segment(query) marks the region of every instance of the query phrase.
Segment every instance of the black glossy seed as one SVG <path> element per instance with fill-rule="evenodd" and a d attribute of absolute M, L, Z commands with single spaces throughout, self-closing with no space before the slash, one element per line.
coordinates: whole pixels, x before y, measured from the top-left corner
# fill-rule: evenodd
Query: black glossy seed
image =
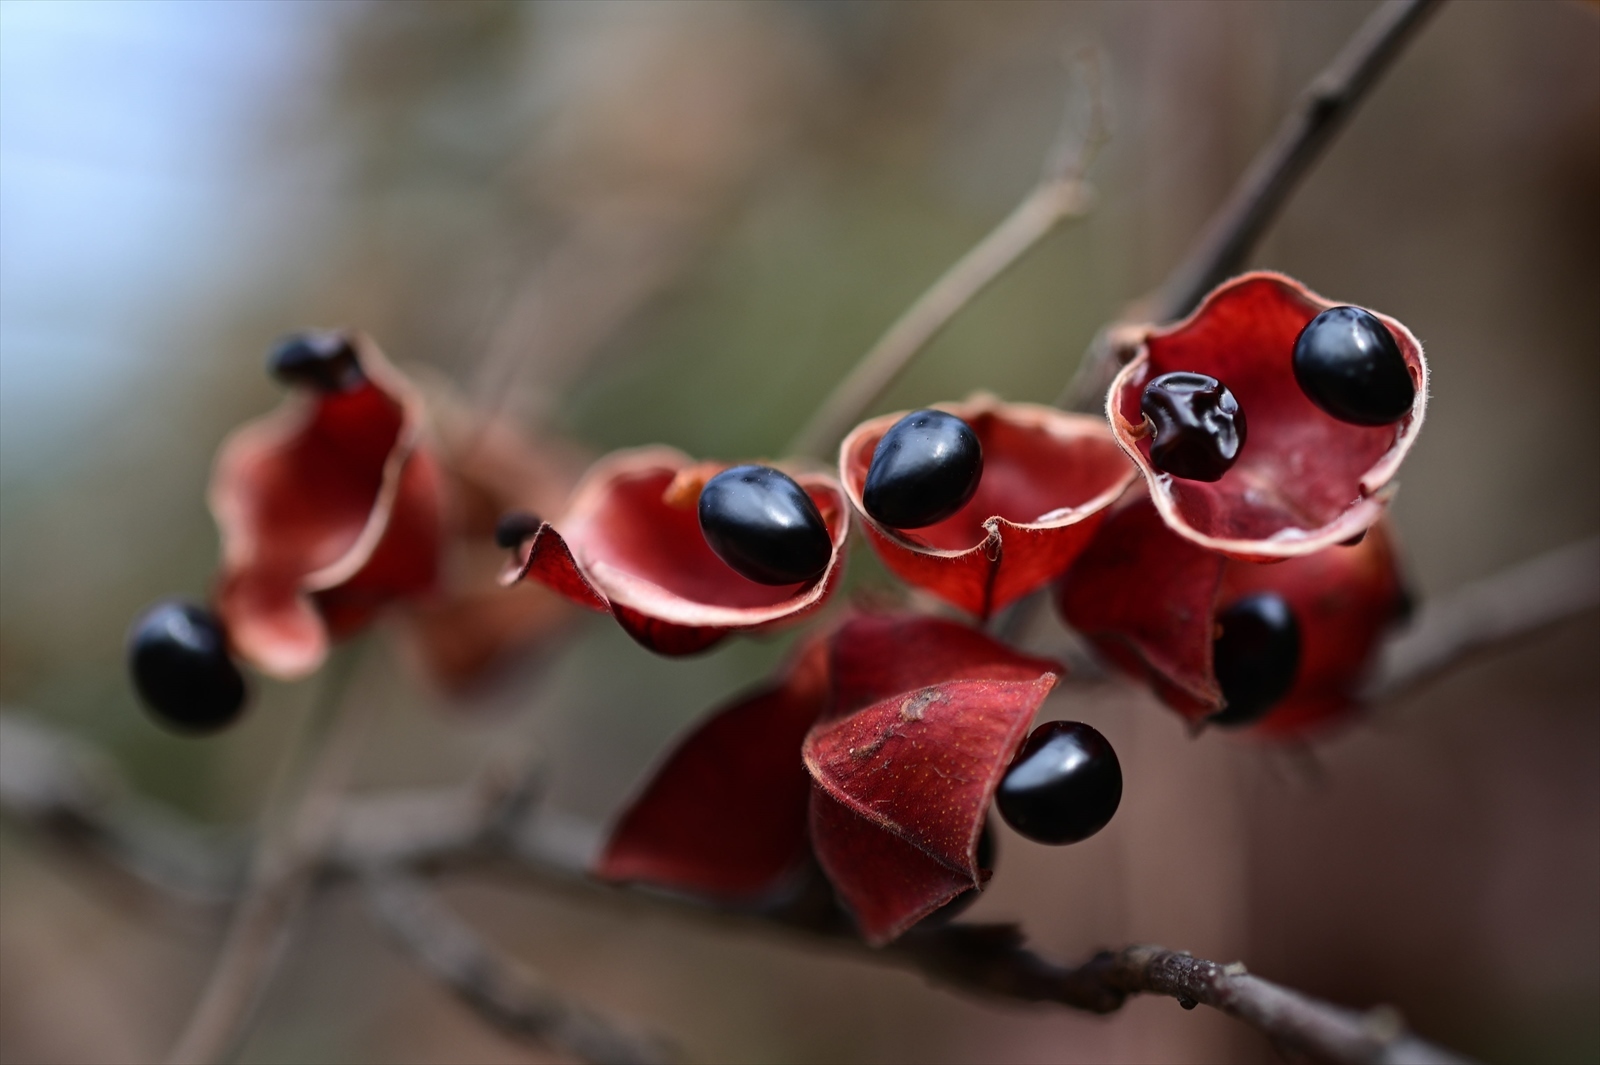
<path fill-rule="evenodd" d="M 535 534 L 543 522 L 537 515 L 524 511 L 509 511 L 501 516 L 496 525 L 494 532 L 494 538 L 496 545 L 504 549 L 515 549 Z"/>
<path fill-rule="evenodd" d="M 981 893 L 980 888 L 971 888 L 959 894 L 924 918 L 919 924 L 932 925 L 944 924 L 968 909 Z M 976 847 L 976 860 L 979 869 L 993 872 L 997 855 L 997 838 L 987 817 Z"/>
<path fill-rule="evenodd" d="M 1343 306 L 1330 309 L 1316 316 L 1299 334 L 1293 350 L 1293 371 L 1302 390 L 1318 407 L 1335 418 L 1356 425 L 1375 426 L 1394 423 L 1411 411 L 1416 389 L 1403 356 L 1390 331 L 1372 314 L 1357 307 Z"/>
<path fill-rule="evenodd" d="M 1174 372 L 1160 375 L 1148 383 L 1141 396 L 1141 412 L 1149 418 L 1153 432 L 1149 461 L 1159 470 L 1181 478 L 1209 482 L 1219 480 L 1238 459 L 1247 439 L 1247 419 L 1231 391 L 1217 379 L 1200 373 Z"/>
<path fill-rule="evenodd" d="M 750 580 L 769 585 L 791 584 L 814 579 L 825 570 L 832 553 L 832 541 L 819 510 L 804 489 L 784 473 L 766 466 L 746 465 L 728 469 L 711 478 L 702 489 L 698 504 L 699 523 L 706 541 L 715 553 L 734 570 Z"/>
<path fill-rule="evenodd" d="M 158 720 L 179 732 L 200 733 L 215 731 L 233 723 L 244 706 L 246 691 L 243 677 L 228 652 L 222 627 L 213 613 L 197 604 L 169 599 L 152 606 L 134 622 L 127 640 L 130 673 L 139 695 Z"/>
<path fill-rule="evenodd" d="M 1391 623 L 1400 627 L 1407 627 L 1413 621 L 1420 606 L 1418 592 L 1407 582 L 1402 582 L 1399 591 L 1395 605 Z"/>
<path fill-rule="evenodd" d="M 288 336 L 282 339 L 268 356 L 268 370 L 271 375 L 286 385 L 305 387 L 322 392 L 338 392 L 356 388 L 364 379 L 354 348 L 347 336 L 337 331 L 312 330 Z"/>
<path fill-rule="evenodd" d="M 1263 592 L 1242 597 L 1215 615 L 1220 630 L 1214 642 L 1214 669 L 1226 707 L 1208 720 L 1223 726 L 1241 726 L 1255 722 L 1271 710 L 1293 687 L 1301 659 L 1301 633 L 1293 612 L 1285 600 L 1275 593 Z"/>
<path fill-rule="evenodd" d="M 934 524 L 956 514 L 972 497 L 978 488 L 984 464 L 981 443 L 969 425 L 955 415 L 933 410 L 917 410 L 900 419 L 878 442 L 870 463 L 862 494 L 865 512 L 881 524 L 898 529 L 914 529 Z"/>
<path fill-rule="evenodd" d="M 1116 754 L 1106 739 L 1093 728 L 1080 722 L 1054 721 L 1039 725 L 1024 743 L 1004 775 L 996 794 L 996 804 L 1005 821 L 1022 835 L 1037 842 L 1060 845 L 1086 840 L 1106 825 L 1117 810 L 1122 793 L 1122 774 Z"/>

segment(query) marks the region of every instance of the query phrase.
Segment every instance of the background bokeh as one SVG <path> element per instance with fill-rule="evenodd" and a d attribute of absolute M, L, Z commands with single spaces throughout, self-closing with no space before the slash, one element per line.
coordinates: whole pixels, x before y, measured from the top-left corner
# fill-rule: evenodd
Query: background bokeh
<path fill-rule="evenodd" d="M 1168 271 L 1297 92 L 1370 10 L 1369 2 L 870 3 L 153 2 L 0 2 L 0 699 L 109 750 L 139 788 L 208 823 L 247 823 L 316 684 L 263 685 L 244 725 L 212 741 L 172 738 L 141 714 L 121 674 L 126 621 L 158 595 L 204 595 L 217 548 L 202 496 L 211 452 L 230 427 L 277 401 L 261 361 L 274 337 L 307 323 L 363 327 L 403 366 L 451 381 L 465 397 L 591 451 L 658 441 L 725 458 L 774 455 L 880 330 L 1029 188 L 1062 116 L 1074 49 L 1099 46 L 1115 137 L 1095 166 L 1096 210 L 1052 237 L 966 311 L 882 402 L 884 411 L 987 389 L 1012 399 L 1050 400 L 1099 326 Z M 1177 718 L 1125 685 L 1058 693 L 1044 714 L 1091 721 L 1117 745 L 1129 785 L 1118 819 L 1091 842 L 1058 851 L 1003 837 L 998 876 L 971 916 L 1024 922 L 1040 948 L 1066 958 L 1133 940 L 1192 950 L 1352 1005 L 1393 1002 L 1425 1036 L 1488 1059 L 1556 1061 L 1600 1058 L 1600 621 L 1592 613 L 1468 666 L 1317 750 L 1323 768 L 1218 735 L 1189 740 Z M 1430 23 L 1292 200 L 1254 258 L 1333 296 L 1403 319 L 1428 347 L 1436 392 L 1395 509 L 1416 587 L 1434 594 L 1600 528 L 1600 8 L 1592 2 L 1456 2 Z M 1144 1000 L 1107 1019 L 962 999 L 903 974 L 783 938 L 719 931 L 464 877 L 447 890 L 468 919 L 575 997 L 673 1035 L 697 1061 L 1272 1061 L 1266 1042 L 1220 1015 Z M 785 641 L 741 641 L 690 662 L 652 658 L 603 619 L 587 619 L 559 662 L 511 669 L 469 699 L 443 699 L 383 640 L 363 664 L 362 690 L 387 706 L 360 766 L 360 787 L 452 782 L 510 744 L 538 750 L 556 809 L 603 820 L 681 727 L 781 658 Z M 100 890 L 84 870 L 8 828 L 0 838 L 0 1059 L 9 1062 L 158 1060 L 203 980 L 221 929 L 183 910 Z M 320 896 L 295 938 L 242 1055 L 244 1061 L 546 1061 L 485 1027 L 396 952 L 345 888 Z M 852 562 L 863 595 L 893 592 L 863 548 Z"/>

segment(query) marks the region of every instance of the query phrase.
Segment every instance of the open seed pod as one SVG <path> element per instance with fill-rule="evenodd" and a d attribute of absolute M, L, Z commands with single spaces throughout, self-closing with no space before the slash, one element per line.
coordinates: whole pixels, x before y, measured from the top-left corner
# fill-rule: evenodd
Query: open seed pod
<path fill-rule="evenodd" d="M 218 450 L 208 498 L 222 538 L 222 561 L 213 599 L 236 653 L 267 674 L 287 679 L 311 674 L 325 658 L 330 641 L 354 633 L 390 601 L 427 592 L 436 584 L 442 535 L 441 479 L 436 461 L 423 440 L 421 400 L 413 386 L 385 360 L 376 345 L 361 333 L 348 337 L 360 370 L 360 380 L 339 391 L 297 387 L 277 410 L 234 431 Z"/>
<path fill-rule="evenodd" d="M 811 783 L 799 754 L 801 742 L 830 699 L 829 635 L 821 634 L 807 637 L 769 683 L 734 700 L 699 723 L 656 769 L 614 825 L 594 871 L 602 880 L 642 882 L 730 902 L 755 902 L 772 895 L 799 869 L 808 852 L 807 815 Z"/>
<path fill-rule="evenodd" d="M 1062 669 L 1054 662 L 1019 654 L 974 630 L 932 617 L 864 617 L 842 627 L 834 642 L 834 702 L 807 737 L 802 751 L 813 780 L 810 827 L 814 854 L 870 945 L 886 944 L 953 899 L 983 885 L 989 874 L 978 864 L 977 849 L 989 808 L 1002 776 Z"/>
<path fill-rule="evenodd" d="M 1230 280 L 1213 291 L 1186 321 L 1149 331 L 1139 352 L 1115 377 L 1107 397 L 1107 413 L 1118 442 L 1142 469 L 1161 517 L 1178 534 L 1203 547 L 1241 560 L 1263 562 L 1312 554 L 1358 535 L 1378 520 L 1393 489 L 1392 481 L 1424 421 L 1429 375 L 1419 342 L 1400 322 L 1375 315 L 1392 336 L 1407 366 L 1415 392 L 1411 410 L 1392 425 L 1366 426 L 1338 420 L 1315 405 L 1302 390 L 1293 370 L 1293 351 L 1300 332 L 1316 315 L 1337 305 L 1276 273 L 1256 272 Z M 1217 378 L 1233 393 L 1248 422 L 1248 437 L 1234 465 L 1216 481 L 1189 480 L 1164 473 L 1151 464 L 1151 437 L 1142 434 L 1141 396 L 1152 379 L 1170 372 L 1192 372 Z"/>
<path fill-rule="evenodd" d="M 563 517 L 541 525 L 500 579 L 507 585 L 526 579 L 538 581 L 584 606 L 611 613 L 635 640 L 659 654 L 680 655 L 703 651 L 735 631 L 765 630 L 797 620 L 824 604 L 841 575 L 848 529 L 848 503 L 836 482 L 826 474 L 800 473 L 794 477 L 818 508 L 831 538 L 832 551 L 825 570 L 815 579 L 793 585 L 763 585 L 739 575 L 712 551 L 702 534 L 696 509 L 699 485 L 722 466 L 697 463 L 672 448 L 651 447 L 614 453 L 599 460 L 582 479 Z"/>
<path fill-rule="evenodd" d="M 899 577 L 982 619 L 1059 576 L 1091 539 L 1108 506 L 1130 485 L 1137 473 L 1121 454 L 1103 421 L 1042 406 L 977 397 L 966 402 L 938 406 L 969 423 L 983 448 L 983 474 L 975 494 L 956 514 L 933 525 L 913 530 L 890 529 L 868 516 L 861 496 L 877 442 L 906 412 L 883 416 L 862 423 L 845 438 L 840 449 L 840 478 L 867 531 L 869 541 L 887 567 Z"/>
<path fill-rule="evenodd" d="M 431 436 L 446 484 L 446 540 L 438 594 L 409 605 L 402 618 L 408 646 L 427 678 L 452 695 L 468 694 L 501 675 L 502 669 L 527 654 L 549 647 L 572 629 L 577 609 L 567 599 L 538 584 L 526 583 L 507 589 L 499 583 L 507 552 L 495 542 L 495 529 L 506 513 L 559 514 L 588 460 L 572 443 L 549 434 L 530 436 L 504 418 L 473 408 L 442 383 L 425 383 Z"/>
<path fill-rule="evenodd" d="M 1214 656 L 1221 614 L 1254 593 L 1275 593 L 1287 605 L 1297 629 L 1298 653 L 1287 690 L 1248 728 L 1255 735 L 1279 738 L 1300 737 L 1348 719 L 1357 708 L 1357 692 L 1375 658 L 1379 642 L 1404 609 L 1405 596 L 1391 530 L 1382 520 L 1359 542 L 1272 564 L 1238 562 L 1201 548 L 1170 530 L 1146 495 L 1122 504 L 1105 522 L 1099 535 L 1057 586 L 1057 604 L 1063 618 L 1125 672 L 1148 680 L 1162 699 L 1190 721 L 1201 723 L 1227 707 Z"/>
<path fill-rule="evenodd" d="M 668 757 L 620 817 L 595 868 L 602 879 L 641 881 L 729 901 L 752 902 L 773 896 L 802 868 L 809 844 L 824 872 L 871 944 L 886 943 L 952 899 L 980 886 L 988 873 L 977 866 L 977 845 L 995 788 L 1061 667 L 1011 650 L 964 626 L 927 616 L 853 616 L 832 633 L 806 641 L 770 685 L 734 702 L 695 728 Z"/>

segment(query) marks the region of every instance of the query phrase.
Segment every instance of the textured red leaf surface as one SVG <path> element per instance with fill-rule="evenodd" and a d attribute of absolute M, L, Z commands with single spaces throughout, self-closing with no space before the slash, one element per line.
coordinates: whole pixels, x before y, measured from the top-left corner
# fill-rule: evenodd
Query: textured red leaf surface
<path fill-rule="evenodd" d="M 1379 521 L 1358 545 L 1337 547 L 1275 565 L 1228 564 L 1217 604 L 1223 609 L 1241 597 L 1259 591 L 1276 591 L 1290 604 L 1302 631 L 1302 659 L 1295 685 L 1285 697 L 1252 731 L 1272 737 L 1301 737 L 1347 721 L 1357 708 L 1356 692 L 1373 664 L 1380 641 L 1402 613 L 1405 591 L 1392 530 L 1386 520 Z"/>
<path fill-rule="evenodd" d="M 1022 654 L 969 626 L 932 616 L 897 614 L 858 614 L 841 625 L 831 644 L 832 700 L 825 720 L 833 720 L 889 697 L 949 680 L 1033 680 L 1045 673 L 1059 673 L 1062 666 L 1051 660 Z"/>
<path fill-rule="evenodd" d="M 873 419 L 857 427 L 840 446 L 840 479 L 863 522 L 872 545 L 887 566 L 901 578 L 982 619 L 1060 575 L 1088 543 L 1108 507 L 1136 477 L 1136 471 L 1120 453 L 1104 421 L 1032 404 L 1005 404 L 985 397 L 939 407 L 967 421 L 982 443 L 985 469 L 975 496 L 959 513 L 930 527 L 908 531 L 891 530 L 866 516 L 861 496 L 874 448 L 904 412 Z"/>
<path fill-rule="evenodd" d="M 422 442 L 420 401 L 412 387 L 363 335 L 353 339 L 366 380 L 353 390 L 329 394 L 296 392 L 276 411 L 235 431 L 219 449 L 210 487 L 210 505 L 222 536 L 222 563 L 214 598 L 237 654 L 268 674 L 289 679 L 313 672 L 326 655 L 329 642 L 357 630 L 389 601 L 431 590 L 437 578 L 442 531 L 442 485 L 437 463 Z"/>
<path fill-rule="evenodd" d="M 806 855 L 808 807 L 812 850 L 841 898 L 850 906 L 869 942 L 884 943 L 981 880 L 975 849 L 997 782 L 1060 670 L 1052 661 L 1021 655 L 962 625 L 930 617 L 863 615 L 804 645 L 772 685 L 732 703 L 688 734 L 620 817 L 595 871 L 604 879 L 641 881 L 733 901 L 754 901 L 778 889 Z"/>
<path fill-rule="evenodd" d="M 706 469 L 674 449 L 655 447 L 614 453 L 595 463 L 579 486 L 564 516 L 540 528 L 502 581 L 535 580 L 592 609 L 609 611 L 636 641 L 661 654 L 678 655 L 704 650 L 734 631 L 763 630 L 797 620 L 821 606 L 836 585 L 842 570 L 848 526 L 848 504 L 837 483 L 827 475 L 801 472 L 794 477 L 815 502 L 831 534 L 833 549 L 829 564 L 818 578 L 801 584 L 773 587 L 750 581 L 731 569 L 709 549 L 699 528 L 693 493 L 673 491 L 684 471 Z"/>
<path fill-rule="evenodd" d="M 1057 604 L 1065 620 L 1126 672 L 1148 679 L 1168 700 L 1198 718 L 1220 707 L 1221 697 L 1213 671 L 1211 630 L 1226 559 L 1175 534 L 1167 527 L 1147 494 L 1142 492 L 1120 505 L 1105 521 L 1098 535 L 1057 586 Z"/>
<path fill-rule="evenodd" d="M 1218 611 L 1252 592 L 1269 591 L 1282 595 L 1294 613 L 1301 632 L 1301 663 L 1295 684 L 1281 702 L 1249 731 L 1260 736 L 1298 737 L 1348 718 L 1380 639 L 1400 611 L 1404 594 L 1391 529 L 1382 520 L 1357 545 L 1329 547 L 1317 553 L 1271 564 L 1231 561 L 1202 549 L 1167 528 L 1146 496 L 1124 505 L 1107 520 L 1096 540 L 1058 586 L 1057 601 L 1065 619 L 1123 669 L 1149 680 L 1163 700 L 1190 720 L 1199 721 L 1223 706 L 1211 658 Z"/>
<path fill-rule="evenodd" d="M 887 832 L 818 788 L 811 793 L 810 828 L 816 856 L 840 898 L 848 904 L 865 939 L 874 946 L 889 943 L 922 919 L 974 886 L 974 878 L 967 870 L 949 865 L 894 834 Z"/>
<path fill-rule="evenodd" d="M 835 707 L 849 711 L 818 724 L 806 737 L 803 756 L 818 790 L 812 802 L 813 847 L 820 863 L 869 943 L 886 943 L 959 894 L 982 883 L 975 850 L 995 787 L 1060 671 L 1053 663 L 1017 654 L 965 627 L 932 618 L 868 618 L 857 619 L 841 628 L 834 641 Z"/>
<path fill-rule="evenodd" d="M 1419 342 L 1399 321 L 1377 315 L 1396 339 L 1417 388 L 1412 411 L 1393 426 L 1367 427 L 1343 423 L 1317 408 L 1302 392 L 1292 372 L 1292 350 L 1299 332 L 1315 315 L 1335 305 L 1284 275 L 1253 272 L 1218 286 L 1186 321 L 1150 332 L 1139 354 L 1117 375 L 1107 396 L 1107 413 L 1122 447 L 1140 465 L 1161 515 L 1180 536 L 1236 559 L 1261 562 L 1310 554 L 1349 539 L 1375 523 L 1383 512 L 1395 474 L 1424 422 L 1429 375 Z M 1248 422 L 1248 439 L 1236 464 L 1218 482 L 1206 483 L 1164 475 L 1149 465 L 1149 438 L 1136 439 L 1142 391 L 1151 378 L 1172 371 L 1193 371 L 1217 377 L 1235 394 Z"/>
<path fill-rule="evenodd" d="M 727 900 L 748 901 L 765 896 L 781 885 L 805 857 L 807 805 L 811 784 L 800 757 L 800 743 L 827 700 L 828 647 L 825 637 L 814 637 L 802 646 L 775 683 L 718 711 L 692 731 L 666 759 L 617 822 L 595 870 L 597 876 L 610 880 L 636 880 Z"/>
<path fill-rule="evenodd" d="M 441 387 L 432 387 L 426 395 L 434 448 L 447 486 L 446 541 L 442 578 L 436 594 L 409 605 L 403 616 L 408 643 L 428 676 L 450 693 L 464 693 L 499 674 L 499 668 L 570 630 L 575 607 L 565 598 L 539 584 L 525 583 L 506 589 L 498 581 L 507 553 L 493 541 L 499 517 L 511 510 L 540 514 L 560 513 L 587 460 L 571 444 L 548 435 L 530 439 L 504 420 L 483 414 Z"/>

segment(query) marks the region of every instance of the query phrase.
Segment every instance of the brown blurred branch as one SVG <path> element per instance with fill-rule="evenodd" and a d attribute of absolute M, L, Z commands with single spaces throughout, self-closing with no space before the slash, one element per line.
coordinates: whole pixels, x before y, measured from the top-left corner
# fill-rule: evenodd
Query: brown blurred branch
<path fill-rule="evenodd" d="M 1083 177 L 1096 152 L 1108 139 L 1098 67 L 1091 51 L 1078 64 L 1085 73 L 1089 113 L 1087 129 L 1078 137 L 1070 136 L 1070 108 L 1039 182 L 996 228 L 965 254 L 905 311 L 835 387 L 788 446 L 788 453 L 827 459 L 831 450 L 921 352 L 971 300 L 1019 260 L 1061 222 L 1083 214 L 1090 202 L 1090 191 Z"/>
<path fill-rule="evenodd" d="M 1079 967 L 1062 966 L 1028 950 L 1014 927 L 958 925 L 914 932 L 880 951 L 866 949 L 834 910 L 799 907 L 768 911 L 732 911 L 687 898 L 593 883 L 585 874 L 598 831 L 545 810 L 530 817 L 528 794 L 490 773 L 474 785 L 346 800 L 338 809 L 318 803 L 318 847 L 296 851 L 302 891 L 313 875 L 367 877 L 379 914 L 427 968 L 497 1025 L 578 1045 L 600 1047 L 612 1037 L 635 1049 L 654 1045 L 613 1031 L 585 1011 L 558 1003 L 483 947 L 436 899 L 419 896 L 415 875 L 463 867 L 498 867 L 531 878 L 544 887 L 623 905 L 655 906 L 745 928 L 786 930 L 861 956 L 913 969 L 955 989 L 1012 1000 L 1050 1002 L 1101 1013 L 1116 1010 L 1132 994 L 1159 994 L 1216 1008 L 1255 1027 L 1281 1045 L 1324 1060 L 1358 1062 L 1437 1062 L 1461 1060 L 1406 1034 L 1391 1010 L 1357 1012 L 1312 999 L 1228 966 L 1145 945 L 1102 954 Z M 119 794 L 109 765 L 43 726 L 9 713 L 0 715 L 0 813 L 66 845 L 81 844 L 184 901 L 214 899 L 232 880 L 210 839 L 147 800 Z M 1379 698 L 1401 692 L 1557 622 L 1600 607 L 1600 540 L 1592 538 L 1548 553 L 1441 597 L 1389 646 L 1373 690 Z M 258 960 L 268 952 L 258 931 L 252 948 Z"/>
<path fill-rule="evenodd" d="M 648 1065 L 677 1059 L 660 1040 L 629 1032 L 612 1022 L 555 995 L 519 963 L 494 951 L 432 891 L 420 877 L 395 867 L 373 869 L 363 877 L 369 902 L 375 915 L 424 970 L 442 982 L 485 1019 L 514 1036 L 551 1044 L 581 1059 L 601 1065 Z"/>
<path fill-rule="evenodd" d="M 1174 321 L 1193 311 L 1205 294 L 1243 267 L 1255 245 L 1297 185 L 1422 24 L 1444 0 L 1385 0 L 1310 84 L 1207 223 L 1186 258 L 1169 275 L 1157 291 L 1134 302 L 1124 317 L 1157 322 Z M 1096 409 L 1110 379 L 1119 347 L 1114 324 L 1094 339 L 1058 403 L 1078 409 Z"/>
<path fill-rule="evenodd" d="M 239 1040 L 271 974 L 291 924 L 308 894 L 323 852 L 337 825 L 344 782 L 357 756 L 376 703 L 371 698 L 350 698 L 349 682 L 359 659 L 359 648 L 350 648 L 338 655 L 327 673 L 311 714 L 282 769 L 267 805 L 266 817 L 281 823 L 264 825 L 243 894 L 237 902 L 224 941 L 197 1004 L 169 1056 L 174 1065 L 204 1065 L 225 1060 Z"/>
<path fill-rule="evenodd" d="M 1593 537 L 1546 553 L 1424 604 L 1413 624 L 1385 646 L 1379 667 L 1366 695 L 1373 700 L 1389 698 L 1405 692 L 1476 656 L 1476 652 L 1518 640 L 1551 624 L 1600 606 L 1600 537 Z"/>

